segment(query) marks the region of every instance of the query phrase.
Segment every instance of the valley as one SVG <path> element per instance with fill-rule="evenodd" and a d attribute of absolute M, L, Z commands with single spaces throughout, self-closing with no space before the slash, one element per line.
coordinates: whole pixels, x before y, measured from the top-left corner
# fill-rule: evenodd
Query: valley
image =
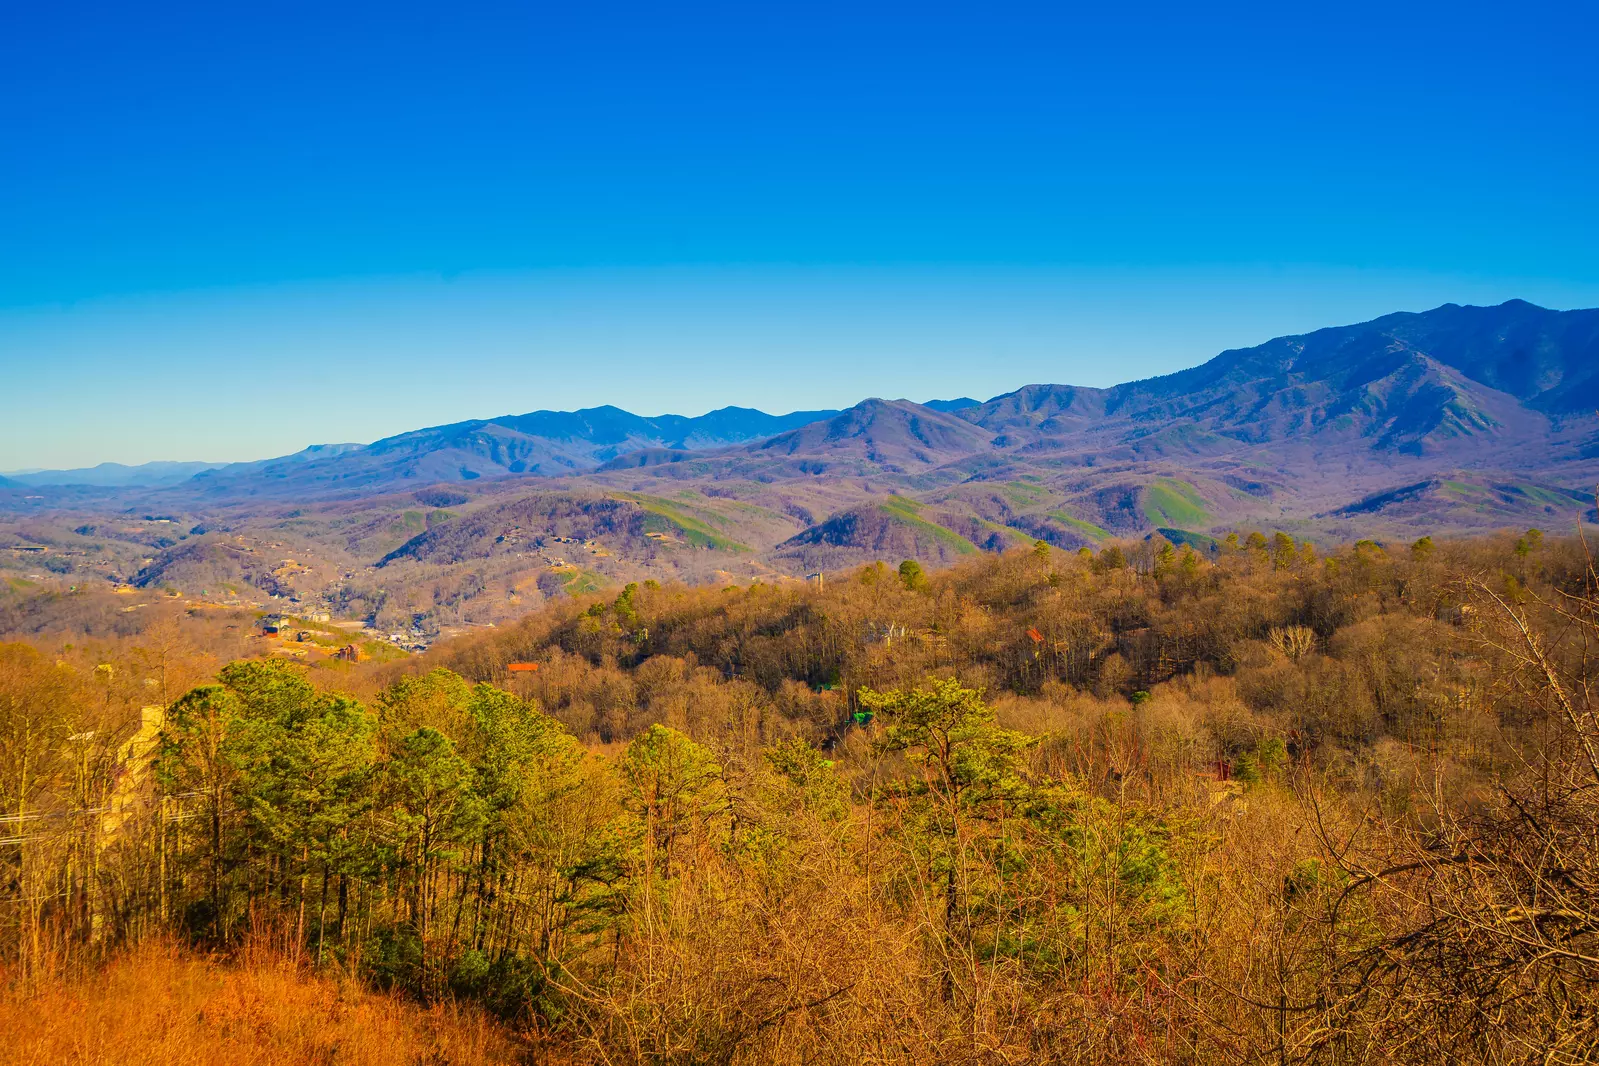
<path fill-rule="evenodd" d="M 643 418 L 613 408 L 527 414 L 425 429 L 365 445 L 322 445 L 279 459 L 198 469 L 162 463 L 142 485 L 138 468 L 64 473 L 62 485 L 37 472 L 0 485 L 0 577 L 9 589 L 115 587 L 164 592 L 224 607 L 315 612 L 428 641 L 453 628 L 503 623 L 540 604 L 644 579 L 693 583 L 783 582 L 876 559 L 938 565 L 1039 540 L 1067 550 L 1153 537 L 1205 547 L 1227 532 L 1260 528 L 1325 543 L 1537 526 L 1566 532 L 1593 518 L 1599 464 L 1599 311 L 1552 312 L 1515 300 L 1496 307 L 1443 307 L 1231 350 L 1192 370 L 1106 389 L 1034 384 L 984 402 L 866 399 L 850 409 L 779 415 L 732 407 L 697 418 Z"/>

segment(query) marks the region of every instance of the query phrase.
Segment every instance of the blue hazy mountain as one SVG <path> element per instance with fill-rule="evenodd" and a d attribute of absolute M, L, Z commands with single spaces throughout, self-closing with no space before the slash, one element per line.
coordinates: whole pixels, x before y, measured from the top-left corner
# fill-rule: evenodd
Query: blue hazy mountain
<path fill-rule="evenodd" d="M 18 485 L 41 486 L 145 487 L 177 484 L 190 478 L 202 471 L 216 468 L 222 465 L 217 463 L 157 461 L 133 466 L 112 462 L 104 462 L 93 467 L 61 470 L 40 470 L 10 475 L 10 482 Z"/>
<path fill-rule="evenodd" d="M 575 412 L 541 411 L 430 427 L 385 438 L 368 445 L 323 446 L 282 458 L 202 472 L 193 482 L 214 493 L 291 484 L 309 489 L 342 491 L 380 489 L 386 485 L 422 484 L 522 475 L 560 475 L 591 471 L 622 454 L 649 449 L 709 450 L 770 436 L 834 415 L 833 411 L 806 411 L 774 416 L 751 408 L 726 407 L 695 418 L 677 415 L 638 416 L 609 405 Z"/>

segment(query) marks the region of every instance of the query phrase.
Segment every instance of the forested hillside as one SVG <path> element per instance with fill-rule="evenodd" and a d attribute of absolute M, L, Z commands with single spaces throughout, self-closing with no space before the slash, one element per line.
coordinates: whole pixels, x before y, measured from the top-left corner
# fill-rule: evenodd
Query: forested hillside
<path fill-rule="evenodd" d="M 13 1000 L 65 968 L 93 966 L 166 936 L 221 955 L 270 943 L 292 963 L 425 1003 L 468 1002 L 520 1033 L 531 1060 L 618 1063 L 1579 1063 L 1599 1045 L 1599 727 L 1591 694 L 1599 639 L 1599 576 L 1582 542 L 1525 534 L 1318 550 L 1286 534 L 1227 536 L 1212 554 L 1158 539 L 1065 552 L 1042 541 L 931 572 L 912 561 L 831 572 L 817 582 L 693 587 L 639 583 L 543 608 L 519 621 L 394 663 L 299 663 L 234 657 L 221 623 L 172 614 L 123 631 L 53 632 L 0 647 L 0 941 Z"/>

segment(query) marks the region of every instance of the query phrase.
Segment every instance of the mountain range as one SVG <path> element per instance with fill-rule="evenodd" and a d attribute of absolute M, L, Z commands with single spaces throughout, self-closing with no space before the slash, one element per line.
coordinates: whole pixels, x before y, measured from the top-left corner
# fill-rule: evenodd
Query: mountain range
<path fill-rule="evenodd" d="M 12 482 L 28 486 L 71 485 L 107 488 L 179 486 L 210 496 L 371 492 L 411 484 L 576 474 L 710 460 L 717 468 L 791 476 L 842 462 L 898 474 L 955 466 L 948 476 L 969 476 L 983 465 L 1270 457 L 1270 465 L 1335 459 L 1343 468 L 1389 468 L 1408 458 L 1541 470 L 1593 457 L 1593 420 L 1599 404 L 1599 310 L 1553 311 L 1515 300 L 1492 307 L 1446 305 L 1425 313 L 1400 313 L 1226 352 L 1191 370 L 1102 389 L 1056 384 L 1033 384 L 983 402 L 969 398 L 923 403 L 870 398 L 845 411 L 803 411 L 780 415 L 731 406 L 697 417 L 641 417 L 608 405 L 574 412 L 540 411 L 426 428 L 363 444 L 319 445 L 285 457 L 246 463 L 159 463 L 9 475 Z"/>
<path fill-rule="evenodd" d="M 399 483 L 464 481 L 515 476 L 565 475 L 590 471 L 621 454 L 651 448 L 706 449 L 767 437 L 833 414 L 829 410 L 773 415 L 747 408 L 728 407 L 697 417 L 671 415 L 643 418 L 610 405 L 571 412 L 541 411 L 432 427 L 401 434 L 366 445 L 323 445 L 277 459 L 225 466 L 198 474 L 191 486 L 207 494 L 225 496 L 236 491 L 255 492 L 277 485 L 296 492 L 368 491 Z"/>
<path fill-rule="evenodd" d="M 128 465 L 112 462 L 101 463 L 93 467 L 62 470 L 33 470 L 13 473 L 0 480 L 0 485 L 59 486 L 69 485 L 108 488 L 146 487 L 177 484 L 192 478 L 195 474 L 224 465 L 215 463 L 158 461 L 136 465 Z"/>
<path fill-rule="evenodd" d="M 1191 370 L 1103 389 L 1054 384 L 1030 385 L 984 402 L 867 399 L 847 411 L 808 411 L 776 416 L 733 406 L 696 418 L 668 415 L 648 419 L 609 406 L 567 413 L 547 411 L 431 427 L 361 446 L 328 446 L 281 459 L 202 471 L 188 485 L 209 493 L 279 487 L 297 492 L 366 491 L 394 484 L 576 474 L 693 462 L 699 470 L 805 477 L 838 465 L 895 474 L 944 470 L 943 480 L 968 478 L 986 466 L 1166 460 L 1262 464 L 1296 477 L 1295 464 L 1336 462 L 1343 477 L 1405 465 L 1409 461 L 1544 471 L 1594 458 L 1595 407 L 1599 407 L 1599 310 L 1549 311 L 1519 300 L 1492 307 L 1445 306 L 1423 313 L 1400 313 L 1226 352 Z"/>
<path fill-rule="evenodd" d="M 1042 539 L 1066 549 L 1155 534 L 1201 546 L 1230 528 L 1275 528 L 1324 540 L 1518 527 L 1568 528 L 1593 513 L 1599 454 L 1599 310 L 1554 311 L 1513 300 L 1493 307 L 1448 305 L 1231 349 L 1190 370 L 1106 388 L 1034 383 L 985 401 L 868 398 L 845 410 L 772 414 L 732 406 L 698 417 L 643 417 L 609 406 L 570 412 L 540 411 L 420 429 L 367 444 L 317 445 L 286 457 L 186 471 L 181 463 L 72 472 L 35 472 L 0 483 L 0 515 L 14 515 L 14 540 L 104 560 L 107 576 L 130 576 L 119 559 L 141 560 L 147 579 L 181 583 L 181 575 L 233 573 L 241 543 L 207 545 L 224 531 L 255 545 L 256 560 L 297 545 L 294 568 L 321 557 L 320 573 L 472 573 L 470 596 L 514 603 L 536 593 L 518 571 L 541 559 L 536 588 L 583 588 L 642 575 L 795 574 L 876 558 L 939 561 Z M 585 543 L 586 567 L 555 545 Z"/>

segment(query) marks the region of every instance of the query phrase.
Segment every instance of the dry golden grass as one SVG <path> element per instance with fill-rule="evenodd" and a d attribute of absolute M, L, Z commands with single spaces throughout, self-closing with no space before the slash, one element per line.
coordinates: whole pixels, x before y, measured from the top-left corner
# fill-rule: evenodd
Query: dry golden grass
<path fill-rule="evenodd" d="M 271 958 L 229 964 L 198 958 L 166 945 L 143 946 L 95 971 L 75 977 L 60 977 L 0 989 L 0 1064 L 23 1066 L 179 1066 L 484 1066 L 531 1061 L 523 1044 L 477 1011 L 445 1005 L 428 1008 L 361 988 L 357 983 L 315 976 Z"/>

